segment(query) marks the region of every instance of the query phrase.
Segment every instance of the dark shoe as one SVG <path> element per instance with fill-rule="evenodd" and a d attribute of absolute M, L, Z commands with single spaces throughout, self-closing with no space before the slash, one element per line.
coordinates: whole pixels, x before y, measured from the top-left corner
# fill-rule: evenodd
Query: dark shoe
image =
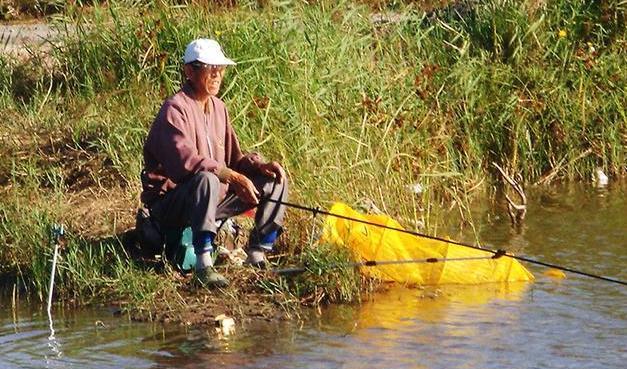
<path fill-rule="evenodd" d="M 205 287 L 210 288 L 224 288 L 228 286 L 229 282 L 224 276 L 219 273 L 212 267 L 209 267 L 202 270 L 196 272 L 195 276 L 198 281 Z"/>
<path fill-rule="evenodd" d="M 248 257 L 245 262 L 245 264 L 249 265 L 256 268 L 262 269 L 266 269 L 267 263 L 264 250 L 260 248 L 252 247 L 247 250 Z"/>

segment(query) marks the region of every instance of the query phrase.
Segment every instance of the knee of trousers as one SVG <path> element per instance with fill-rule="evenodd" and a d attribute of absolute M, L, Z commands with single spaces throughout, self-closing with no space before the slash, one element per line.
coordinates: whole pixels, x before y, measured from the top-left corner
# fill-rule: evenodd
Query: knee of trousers
<path fill-rule="evenodd" d="M 218 196 L 220 191 L 220 182 L 218 178 L 214 173 L 205 171 L 201 171 L 193 175 L 191 179 L 192 188 L 190 188 L 190 191 L 195 192 L 202 196 L 210 197 L 214 196 Z"/>

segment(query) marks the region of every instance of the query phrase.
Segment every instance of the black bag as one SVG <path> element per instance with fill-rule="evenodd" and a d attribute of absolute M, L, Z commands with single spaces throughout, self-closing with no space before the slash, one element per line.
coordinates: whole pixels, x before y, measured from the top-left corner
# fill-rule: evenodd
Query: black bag
<path fill-rule="evenodd" d="M 151 257 L 162 254 L 165 242 L 165 237 L 157 221 L 152 217 L 148 208 L 142 207 L 138 209 L 136 217 L 136 232 L 140 250 L 144 256 Z"/>

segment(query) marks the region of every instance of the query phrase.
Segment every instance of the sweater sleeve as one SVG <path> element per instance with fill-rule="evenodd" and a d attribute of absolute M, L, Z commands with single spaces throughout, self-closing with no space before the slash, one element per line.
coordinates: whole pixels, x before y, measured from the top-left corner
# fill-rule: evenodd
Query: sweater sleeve
<path fill-rule="evenodd" d="M 180 182 L 188 176 L 201 171 L 210 171 L 215 173 L 219 168 L 219 163 L 212 159 L 199 155 L 196 145 L 195 130 L 194 122 L 191 122 L 187 119 L 180 106 L 173 104 L 166 104 L 160 118 L 157 136 L 155 141 L 152 146 L 152 150 L 153 154 L 162 165 L 166 175 L 176 183 Z"/>

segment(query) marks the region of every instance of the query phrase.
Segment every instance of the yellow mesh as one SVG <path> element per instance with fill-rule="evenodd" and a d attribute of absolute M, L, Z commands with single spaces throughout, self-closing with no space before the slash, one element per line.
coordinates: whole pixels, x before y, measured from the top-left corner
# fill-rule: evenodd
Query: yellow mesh
<path fill-rule="evenodd" d="M 448 242 L 423 238 L 409 234 L 332 216 L 327 216 L 321 242 L 331 243 L 347 247 L 353 251 L 359 260 L 372 260 L 381 261 L 438 258 L 491 257 L 493 253 L 456 245 Z M 502 257 L 497 259 L 490 259 L 428 263 L 417 263 L 382 265 L 362 268 L 362 273 L 368 276 L 379 278 L 383 280 L 426 285 L 453 284 L 477 284 L 491 282 L 529 281 L 534 279 L 533 275 L 515 259 L 508 257 Z M 331 209 L 331 213 L 390 227 L 403 229 L 398 222 L 385 215 L 364 215 L 355 211 L 344 203 L 335 203 Z"/>

